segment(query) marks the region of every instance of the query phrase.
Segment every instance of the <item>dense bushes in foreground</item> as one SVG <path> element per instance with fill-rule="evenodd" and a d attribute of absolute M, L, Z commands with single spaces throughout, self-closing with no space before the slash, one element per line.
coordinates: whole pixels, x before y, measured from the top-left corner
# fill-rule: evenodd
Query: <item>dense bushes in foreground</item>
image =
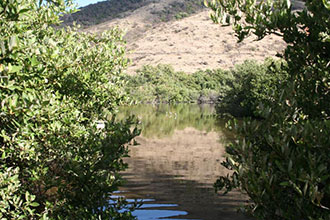
<path fill-rule="evenodd" d="M 235 110 L 242 112 L 249 113 L 259 100 L 271 100 L 272 94 L 271 95 L 272 88 L 276 87 L 278 81 L 285 80 L 286 75 L 284 71 L 279 71 L 281 62 L 268 59 L 264 64 L 259 64 L 255 61 L 247 61 L 230 70 L 224 70 L 220 69 L 214 70 L 198 71 L 190 75 L 183 72 L 176 72 L 170 65 L 159 65 L 155 67 L 145 65 L 142 69 L 138 70 L 136 75 L 130 76 L 124 76 L 127 81 L 126 90 L 133 102 L 166 103 L 186 102 L 203 103 L 214 103 L 218 102 L 222 105 L 219 111 Z"/>
<path fill-rule="evenodd" d="M 288 78 L 277 92 L 274 102 L 262 101 L 257 113 L 264 119 L 260 120 L 246 119 L 242 122 L 228 124 L 236 131 L 237 139 L 228 146 L 227 153 L 231 156 L 222 164 L 234 172 L 230 175 L 219 178 L 216 184 L 216 188 L 230 190 L 238 187 L 248 194 L 251 202 L 246 210 L 260 220 L 268 219 L 277 220 L 330 220 L 330 87 L 330 2 L 326 0 L 320 1 L 305 0 L 305 9 L 299 12 L 293 11 L 290 1 L 283 0 L 275 1 L 231 0 L 225 1 L 215 0 L 207 2 L 213 11 L 212 17 L 215 22 L 233 22 L 238 39 L 242 40 L 251 33 L 255 34 L 260 40 L 266 35 L 274 32 L 282 37 L 288 45 L 283 56 L 287 63 L 285 69 L 288 73 Z"/>
<path fill-rule="evenodd" d="M 109 203 L 109 197 L 122 181 L 117 173 L 126 167 L 121 158 L 127 155 L 126 145 L 137 133 L 131 130 L 131 122 L 115 123 L 112 119 L 115 108 L 124 98 L 121 90 L 122 84 L 118 77 L 126 64 L 120 31 L 114 30 L 97 37 L 72 30 L 58 30 L 53 27 L 58 21 L 58 15 L 64 13 L 69 6 L 69 1 L 52 0 L 48 2 L 29 0 L 2 0 L 0 4 L 0 147 L 0 219 L 128 219 L 132 218 L 129 212 L 119 212 L 122 203 Z"/>

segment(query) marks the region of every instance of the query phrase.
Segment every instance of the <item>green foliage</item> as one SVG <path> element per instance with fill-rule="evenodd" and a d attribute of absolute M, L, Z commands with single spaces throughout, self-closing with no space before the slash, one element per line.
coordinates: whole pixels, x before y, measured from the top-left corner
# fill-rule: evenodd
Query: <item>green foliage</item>
<path fill-rule="evenodd" d="M 325 220 L 330 219 L 330 150 L 329 146 L 330 140 L 330 80 L 329 70 L 330 58 L 330 44 L 329 40 L 330 32 L 330 14 L 328 1 L 305 1 L 305 9 L 298 11 L 292 11 L 291 1 L 284 0 L 276 1 L 231 0 L 227 1 L 217 0 L 207 3 L 214 12 L 211 18 L 217 22 L 233 22 L 235 31 L 240 41 L 252 32 L 260 39 L 271 32 L 280 35 L 288 44 L 284 54 L 287 66 L 283 69 L 288 72 L 288 79 L 279 86 L 280 90 L 275 93 L 275 102 L 262 102 L 257 112 L 264 119 L 260 121 L 247 119 L 242 124 L 232 123 L 228 125 L 237 132 L 237 140 L 228 147 L 227 151 L 230 155 L 223 164 L 234 172 L 226 177 L 220 177 L 216 184 L 217 189 L 241 188 L 251 197 L 251 205 L 247 207 L 250 212 L 259 219 L 288 219 L 292 220 L 309 219 Z"/>
<path fill-rule="evenodd" d="M 134 102 L 144 102 L 157 103 L 168 102 L 172 103 L 179 102 L 187 102 L 212 103 L 216 102 L 219 96 L 226 93 L 230 88 L 228 84 L 233 79 L 230 71 L 216 70 L 199 71 L 190 75 L 183 72 L 175 72 L 171 66 L 167 65 L 158 65 L 157 67 L 145 66 L 142 69 L 138 70 L 136 75 L 130 76 L 126 76 L 125 78 L 128 82 L 126 89 L 128 94 Z"/>
<path fill-rule="evenodd" d="M 179 20 L 189 16 L 188 13 L 184 12 L 180 12 L 175 15 L 176 20 Z"/>
<path fill-rule="evenodd" d="M 247 61 L 230 70 L 223 70 L 219 69 L 215 70 L 198 71 L 192 74 L 187 74 L 183 72 L 175 72 L 171 66 L 167 65 L 159 65 L 155 67 L 145 65 L 142 69 L 138 70 L 136 75 L 130 76 L 125 76 L 125 80 L 129 83 L 125 86 L 129 97 L 136 103 L 176 103 L 180 102 L 205 103 L 218 103 L 217 108 L 218 113 L 224 113 L 229 112 L 234 116 L 252 115 L 257 116 L 254 111 L 260 101 L 274 101 L 274 89 L 277 89 L 277 82 L 284 81 L 287 75 L 284 71 L 279 71 L 281 65 L 285 65 L 280 61 L 275 61 L 269 58 L 265 63 L 259 64 L 254 61 Z"/>
<path fill-rule="evenodd" d="M 234 80 L 230 84 L 231 89 L 222 97 L 220 99 L 217 105 L 217 112 L 219 115 L 228 114 L 237 117 L 251 116 L 256 117 L 260 117 L 257 111 L 259 103 L 270 103 L 275 101 L 276 92 L 280 90 L 280 86 L 281 82 L 285 82 L 288 74 L 280 68 L 285 64 L 281 61 L 275 61 L 271 59 L 267 59 L 264 64 L 259 64 L 254 61 L 246 61 L 242 64 L 236 66 L 232 71 Z"/>
<path fill-rule="evenodd" d="M 30 0 L 5 0 L 0 2 L 0 129 L 0 219 L 102 219 L 133 218 L 129 212 L 119 212 L 124 203 L 120 202 L 113 204 L 109 203 L 109 196 L 122 183 L 118 172 L 126 168 L 121 158 L 127 155 L 126 143 L 137 135 L 137 130 L 131 131 L 132 121 L 115 123 L 113 117 L 116 107 L 124 100 L 122 88 L 123 83 L 120 79 L 121 70 L 126 66 L 127 61 L 123 59 L 124 51 L 121 33 L 116 29 L 99 36 L 95 36 L 79 32 L 74 29 L 60 30 L 53 27 L 59 22 L 59 18 L 71 5 L 70 1 L 55 0 L 46 2 Z"/>
<path fill-rule="evenodd" d="M 227 168 L 234 171 L 234 174 L 219 178 L 215 185 L 219 189 L 225 189 L 229 191 L 233 188 L 240 188 L 246 192 L 252 201 L 251 205 L 246 209 L 259 219 L 329 219 L 329 195 L 330 191 L 329 182 L 329 159 L 330 151 L 329 147 L 330 135 L 330 126 L 329 122 L 310 120 L 306 120 L 304 115 L 297 112 L 289 118 L 284 114 L 280 114 L 271 108 L 265 108 L 262 115 L 266 120 L 259 121 L 246 119 L 242 123 L 232 122 L 228 124 L 229 128 L 234 130 L 237 134 L 235 142 L 233 142 L 227 147 L 226 152 L 231 156 L 222 164 Z M 285 106 L 286 110 L 290 111 L 290 106 Z"/>

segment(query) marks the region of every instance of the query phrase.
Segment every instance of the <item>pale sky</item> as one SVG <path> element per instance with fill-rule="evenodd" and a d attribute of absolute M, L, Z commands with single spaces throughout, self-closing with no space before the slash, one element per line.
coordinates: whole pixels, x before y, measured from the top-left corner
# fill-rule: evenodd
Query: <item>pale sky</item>
<path fill-rule="evenodd" d="M 95 3 L 100 1 L 102 0 L 75 0 L 75 1 L 78 5 L 78 9 L 80 7 L 87 6 L 87 5 Z"/>

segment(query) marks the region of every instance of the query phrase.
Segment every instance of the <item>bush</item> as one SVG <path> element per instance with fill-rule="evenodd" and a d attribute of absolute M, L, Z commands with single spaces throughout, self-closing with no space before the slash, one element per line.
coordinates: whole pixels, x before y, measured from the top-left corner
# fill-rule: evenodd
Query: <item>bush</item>
<path fill-rule="evenodd" d="M 225 2 L 217 0 L 209 3 L 210 8 L 215 12 L 212 17 L 214 21 L 233 22 L 238 39 L 242 40 L 252 32 L 261 40 L 265 35 L 272 33 L 282 36 L 288 45 L 283 56 L 288 64 L 284 69 L 288 74 L 287 80 L 279 86 L 280 90 L 274 92 L 275 98 L 274 102 L 262 101 L 258 113 L 264 120 L 256 120 L 246 119 L 239 124 L 233 122 L 228 126 L 237 132 L 237 139 L 227 149 L 229 156 L 223 164 L 233 171 L 232 175 L 219 178 L 215 185 L 219 189 L 241 188 L 252 200 L 247 210 L 258 219 L 298 220 L 305 219 L 326 220 L 330 219 L 330 147 L 330 91 L 329 87 L 330 39 L 330 6 L 329 1 L 304 1 L 306 7 L 300 11 L 293 11 L 290 1 L 265 1 L 258 3 L 252 0 L 230 0 Z"/>
<path fill-rule="evenodd" d="M 145 66 L 141 69 L 137 71 L 137 74 L 132 76 L 126 76 L 124 79 L 128 81 L 126 88 L 128 94 L 134 102 L 146 102 L 159 103 L 163 102 L 168 103 L 184 102 L 195 103 L 197 102 L 202 103 L 215 103 L 220 95 L 225 94 L 230 89 L 229 84 L 233 78 L 229 71 L 217 70 L 213 70 L 199 71 L 190 75 L 183 72 L 175 72 L 171 66 L 167 65 L 159 65 L 155 67 L 149 66 Z"/>
<path fill-rule="evenodd" d="M 159 65 L 155 67 L 145 65 L 142 69 L 138 70 L 136 75 L 130 76 L 125 76 L 124 79 L 128 81 L 126 88 L 128 95 L 134 102 L 164 103 L 190 102 L 191 103 L 218 103 L 217 107 L 218 113 L 223 113 L 228 112 L 234 115 L 240 116 L 245 115 L 252 115 L 256 116 L 254 110 L 260 101 L 266 101 L 270 102 L 274 101 L 274 89 L 278 89 L 278 83 L 285 80 L 287 76 L 285 71 L 280 70 L 281 65 L 285 64 L 281 61 L 275 61 L 269 58 L 265 63 L 259 64 L 255 61 L 247 61 L 230 70 L 224 70 L 220 69 L 212 70 L 198 71 L 192 74 L 187 74 L 183 72 L 175 72 L 171 66 L 167 65 Z"/>
<path fill-rule="evenodd" d="M 116 29 L 99 36 L 95 36 L 79 32 L 74 29 L 60 30 L 53 27 L 59 22 L 59 18 L 70 6 L 70 2 L 57 0 L 37 3 L 33 0 L 5 0 L 0 2 L 0 100 L 1 104 L 0 121 L 0 219 L 99 219 L 132 218 L 129 212 L 119 212 L 123 204 L 119 203 L 113 204 L 109 203 L 109 196 L 122 183 L 118 172 L 126 168 L 121 158 L 128 155 L 126 145 L 137 133 L 136 129 L 131 133 L 131 122 L 115 123 L 112 118 L 117 105 L 123 101 L 122 83 L 118 78 L 127 61 L 123 58 L 124 51 L 120 32 Z"/>
<path fill-rule="evenodd" d="M 232 70 L 233 78 L 234 80 L 230 83 L 231 89 L 220 98 L 217 107 L 217 111 L 218 115 L 229 114 L 236 117 L 247 117 L 245 116 L 261 117 L 257 112 L 259 103 L 271 103 L 275 101 L 276 94 L 280 89 L 281 83 L 285 82 L 287 78 L 287 73 L 283 70 L 281 70 L 281 66 L 284 65 L 283 61 L 276 61 L 269 59 L 263 64 L 259 64 L 255 61 L 246 61 L 242 64 L 238 65 Z"/>

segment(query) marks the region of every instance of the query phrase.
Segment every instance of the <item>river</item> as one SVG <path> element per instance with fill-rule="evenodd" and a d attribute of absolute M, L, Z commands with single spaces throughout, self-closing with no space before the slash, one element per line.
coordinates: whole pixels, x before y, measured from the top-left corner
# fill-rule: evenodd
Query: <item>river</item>
<path fill-rule="evenodd" d="M 167 105 L 140 105 L 120 108 L 120 116 L 136 115 L 140 121 L 141 135 L 135 139 L 140 145 L 130 147 L 130 158 L 125 159 L 130 167 L 122 174 L 127 183 L 120 190 L 120 194 L 130 200 L 135 199 L 144 200 L 141 208 L 133 212 L 140 220 L 153 219 L 192 219 L 215 220 L 244 220 L 249 219 L 236 211 L 247 199 L 240 192 L 232 192 L 226 195 L 215 193 L 213 185 L 219 175 L 225 175 L 229 172 L 220 165 L 225 153 L 224 143 L 232 136 L 224 127 L 224 123 L 215 119 L 213 105 L 197 105 L 189 104 Z"/>

